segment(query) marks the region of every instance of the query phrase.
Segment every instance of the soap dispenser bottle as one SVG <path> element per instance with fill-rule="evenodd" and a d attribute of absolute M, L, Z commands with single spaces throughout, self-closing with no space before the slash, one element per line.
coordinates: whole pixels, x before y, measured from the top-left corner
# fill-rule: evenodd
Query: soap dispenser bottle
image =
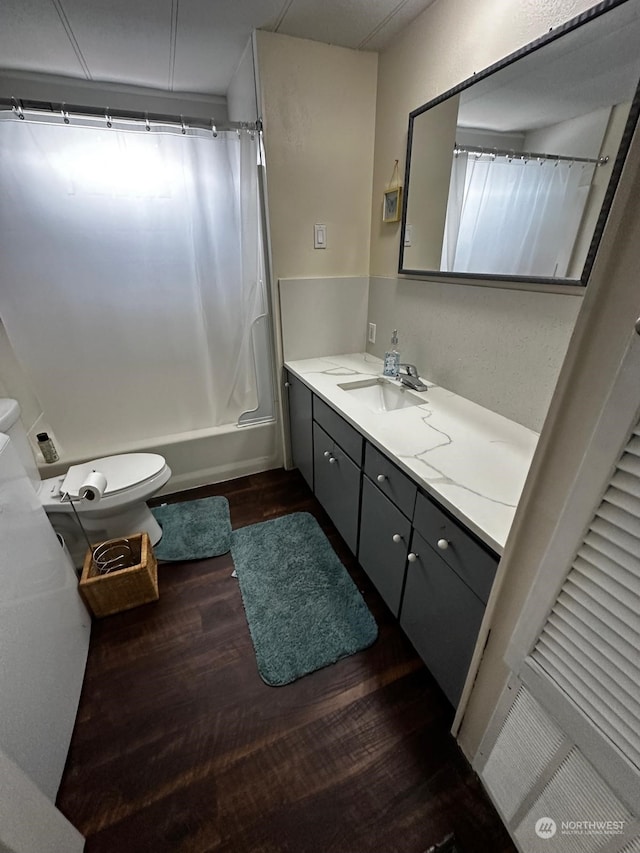
<path fill-rule="evenodd" d="M 385 353 L 384 358 L 383 375 L 396 378 L 399 374 L 400 355 L 397 349 L 398 339 L 397 330 L 394 330 L 391 338 L 391 348 Z"/>

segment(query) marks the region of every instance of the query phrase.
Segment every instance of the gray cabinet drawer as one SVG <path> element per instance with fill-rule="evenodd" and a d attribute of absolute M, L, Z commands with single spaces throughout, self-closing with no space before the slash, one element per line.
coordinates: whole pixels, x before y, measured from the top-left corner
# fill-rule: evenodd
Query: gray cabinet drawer
<path fill-rule="evenodd" d="M 417 555 L 416 561 L 408 563 L 407 574 L 400 618 L 401 626 L 453 705 L 457 705 L 462 691 L 477 638 L 485 607 L 478 598 L 448 565 L 428 547 L 425 541 L 414 531 L 410 550 Z"/>
<path fill-rule="evenodd" d="M 384 601 L 397 618 L 399 611 L 409 543 L 411 534 L 411 523 L 372 483 L 368 478 L 364 476 L 362 487 L 362 499 L 358 561 L 374 584 Z"/>
<path fill-rule="evenodd" d="M 361 435 L 318 397 L 313 395 L 313 418 L 340 446 L 360 467 L 362 462 L 363 439 Z"/>
<path fill-rule="evenodd" d="M 482 601 L 486 604 L 496 571 L 498 559 L 487 551 L 475 541 L 431 501 L 419 492 L 417 497 L 414 518 L 414 527 L 434 551 L 445 561 Z M 437 542 L 444 539 L 448 544 L 445 550 L 439 549 Z"/>
<path fill-rule="evenodd" d="M 364 472 L 393 502 L 410 520 L 413 515 L 417 491 L 416 485 L 378 450 L 367 442 L 365 452 Z"/>
<path fill-rule="evenodd" d="M 314 493 L 331 519 L 351 551 L 354 555 L 357 549 L 361 475 L 361 470 L 344 452 L 336 442 L 315 423 L 313 427 L 314 443 Z"/>

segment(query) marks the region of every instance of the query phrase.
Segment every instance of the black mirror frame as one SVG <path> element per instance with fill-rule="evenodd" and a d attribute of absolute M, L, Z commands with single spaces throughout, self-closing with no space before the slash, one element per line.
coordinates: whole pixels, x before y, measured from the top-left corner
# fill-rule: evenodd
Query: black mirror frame
<path fill-rule="evenodd" d="M 598 218 L 580 279 L 575 279 L 476 273 L 450 272 L 435 270 L 416 270 L 404 268 L 403 261 L 407 211 L 410 188 L 410 170 L 414 119 L 421 114 L 463 91 L 479 81 L 488 77 L 613 9 L 624 4 L 629 0 L 604 0 L 596 5 L 471 77 L 411 112 L 409 117 L 404 184 L 404 199 L 401 224 L 398 269 L 398 274 L 412 278 L 464 279 L 465 284 L 475 281 L 518 282 L 546 285 L 586 287 L 593 265 L 640 113 L 640 80 L 637 86 Z"/>

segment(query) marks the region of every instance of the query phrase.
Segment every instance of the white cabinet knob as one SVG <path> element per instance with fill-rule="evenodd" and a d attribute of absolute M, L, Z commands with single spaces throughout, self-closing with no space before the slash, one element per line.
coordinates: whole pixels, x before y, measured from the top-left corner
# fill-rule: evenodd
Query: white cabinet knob
<path fill-rule="evenodd" d="M 290 386 L 290 384 L 288 381 L 284 383 L 284 387 L 287 388 L 291 387 Z"/>
<path fill-rule="evenodd" d="M 334 464 L 338 461 L 337 460 L 335 457 L 331 456 L 329 458 L 329 462 L 330 464 Z"/>
<path fill-rule="evenodd" d="M 326 452 L 325 450 L 323 454 L 325 458 L 327 458 L 331 456 L 331 452 L 327 450 Z"/>
<path fill-rule="evenodd" d="M 377 481 L 381 483 L 386 481 L 388 479 L 387 478 L 384 474 L 381 474 L 377 475 Z"/>
<path fill-rule="evenodd" d="M 399 543 L 402 541 L 402 537 L 401 535 L 396 533 L 392 537 L 392 541 L 395 543 Z"/>
<path fill-rule="evenodd" d="M 437 542 L 437 547 L 441 550 L 446 550 L 449 548 L 449 544 L 451 544 L 445 539 L 439 539 Z"/>
<path fill-rule="evenodd" d="M 418 555 L 412 552 L 408 554 L 407 560 L 412 563 L 416 561 L 418 559 Z"/>

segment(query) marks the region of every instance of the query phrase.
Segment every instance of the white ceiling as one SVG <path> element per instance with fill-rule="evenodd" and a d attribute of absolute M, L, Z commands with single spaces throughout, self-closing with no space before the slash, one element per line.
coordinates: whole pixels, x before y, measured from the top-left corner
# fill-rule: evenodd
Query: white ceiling
<path fill-rule="evenodd" d="M 249 0 L 0 0 L 0 71 L 57 75 L 88 81 L 124 84 L 178 92 L 224 95 L 253 28 L 258 28 L 356 49 L 379 50 L 434 0 Z"/>

